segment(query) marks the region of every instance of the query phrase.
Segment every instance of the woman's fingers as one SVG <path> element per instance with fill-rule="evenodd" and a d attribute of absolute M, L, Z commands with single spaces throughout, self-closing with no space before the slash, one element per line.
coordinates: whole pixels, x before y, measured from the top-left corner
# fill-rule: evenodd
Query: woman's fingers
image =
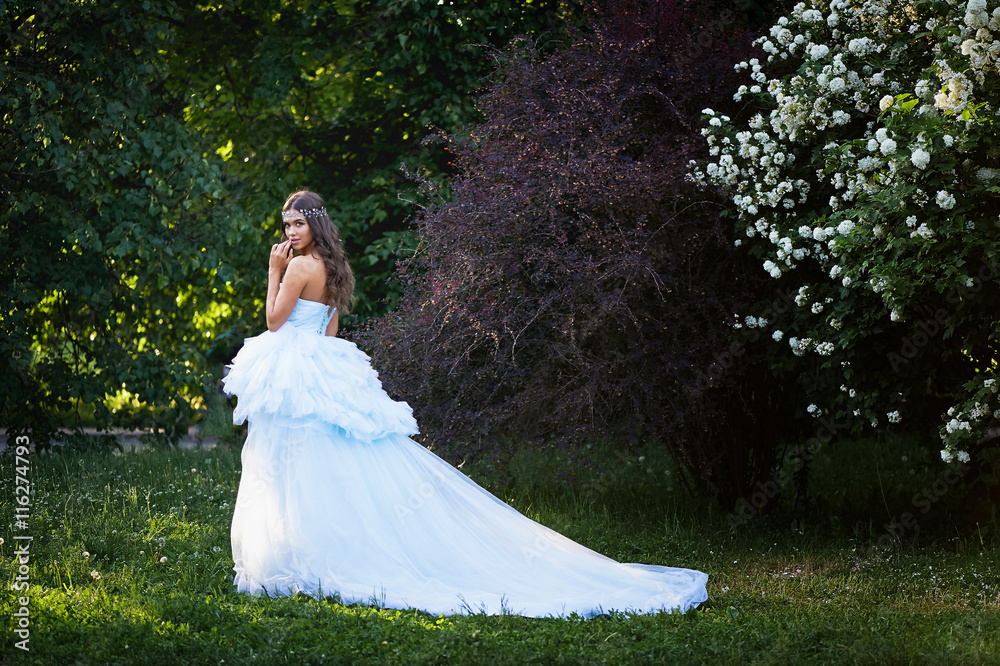
<path fill-rule="evenodd" d="M 270 253 L 270 264 L 276 268 L 284 269 L 290 259 L 294 249 L 291 245 L 291 241 L 285 241 L 285 242 L 273 244 Z"/>

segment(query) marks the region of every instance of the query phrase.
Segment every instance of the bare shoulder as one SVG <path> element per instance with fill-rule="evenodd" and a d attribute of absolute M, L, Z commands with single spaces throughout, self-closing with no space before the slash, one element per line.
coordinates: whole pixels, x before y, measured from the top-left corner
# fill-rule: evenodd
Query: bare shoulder
<path fill-rule="evenodd" d="M 297 273 L 306 276 L 310 276 L 317 273 L 324 273 L 324 268 L 322 262 L 316 260 L 302 255 L 298 255 L 291 258 L 288 264 L 287 270 L 293 270 Z"/>
<path fill-rule="evenodd" d="M 301 297 L 313 300 L 321 300 L 326 290 L 326 270 L 322 261 L 308 256 L 297 255 L 290 260 L 286 272 L 286 276 L 291 276 L 294 280 L 305 284 Z"/>

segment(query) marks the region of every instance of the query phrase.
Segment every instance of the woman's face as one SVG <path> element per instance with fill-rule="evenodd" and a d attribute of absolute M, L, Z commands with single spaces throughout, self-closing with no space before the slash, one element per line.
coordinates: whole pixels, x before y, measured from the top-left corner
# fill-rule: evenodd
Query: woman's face
<path fill-rule="evenodd" d="M 313 241 L 311 230 L 304 216 L 296 212 L 294 216 L 289 218 L 283 219 L 282 225 L 284 234 L 291 242 L 293 248 L 301 254 L 307 254 L 312 247 Z"/>

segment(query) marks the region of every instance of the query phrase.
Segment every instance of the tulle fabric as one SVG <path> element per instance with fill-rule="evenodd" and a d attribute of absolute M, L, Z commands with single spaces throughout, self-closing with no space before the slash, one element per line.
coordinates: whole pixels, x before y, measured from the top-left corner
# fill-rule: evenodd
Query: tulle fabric
<path fill-rule="evenodd" d="M 520 514 L 407 436 L 417 431 L 410 408 L 384 394 L 366 355 L 345 340 L 323 337 L 314 331 L 323 311 L 300 299 L 288 325 L 247 340 L 234 361 L 225 383 L 226 391 L 240 396 L 236 419 L 249 418 L 249 433 L 242 452 L 243 469 L 231 532 L 236 587 L 240 592 L 290 595 L 301 591 L 313 596 L 336 595 L 346 603 L 368 603 L 391 608 L 415 608 L 435 614 L 508 613 L 537 617 L 576 614 L 589 617 L 610 610 L 632 611 L 685 610 L 707 599 L 705 573 L 688 569 L 617 562 L 583 546 Z"/>
<path fill-rule="evenodd" d="M 391 400 L 383 390 L 368 356 L 347 340 L 323 335 L 328 319 L 327 306 L 321 303 L 299 299 L 287 322 L 275 332 L 269 331 L 245 340 L 223 381 L 225 393 L 239 396 L 233 422 L 239 424 L 257 414 L 282 415 L 305 421 L 321 421 L 336 425 L 351 435 L 363 439 L 374 439 L 393 433 L 411 435 L 419 432 L 411 408 L 405 403 Z"/>

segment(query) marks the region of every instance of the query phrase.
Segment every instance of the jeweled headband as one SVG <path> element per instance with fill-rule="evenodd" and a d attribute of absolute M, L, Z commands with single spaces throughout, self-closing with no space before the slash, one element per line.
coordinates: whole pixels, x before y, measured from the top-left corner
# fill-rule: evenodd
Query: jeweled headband
<path fill-rule="evenodd" d="M 294 218 L 298 213 L 305 217 L 325 215 L 327 212 L 324 206 L 323 208 L 305 209 L 291 209 L 282 211 L 282 219 Z"/>

